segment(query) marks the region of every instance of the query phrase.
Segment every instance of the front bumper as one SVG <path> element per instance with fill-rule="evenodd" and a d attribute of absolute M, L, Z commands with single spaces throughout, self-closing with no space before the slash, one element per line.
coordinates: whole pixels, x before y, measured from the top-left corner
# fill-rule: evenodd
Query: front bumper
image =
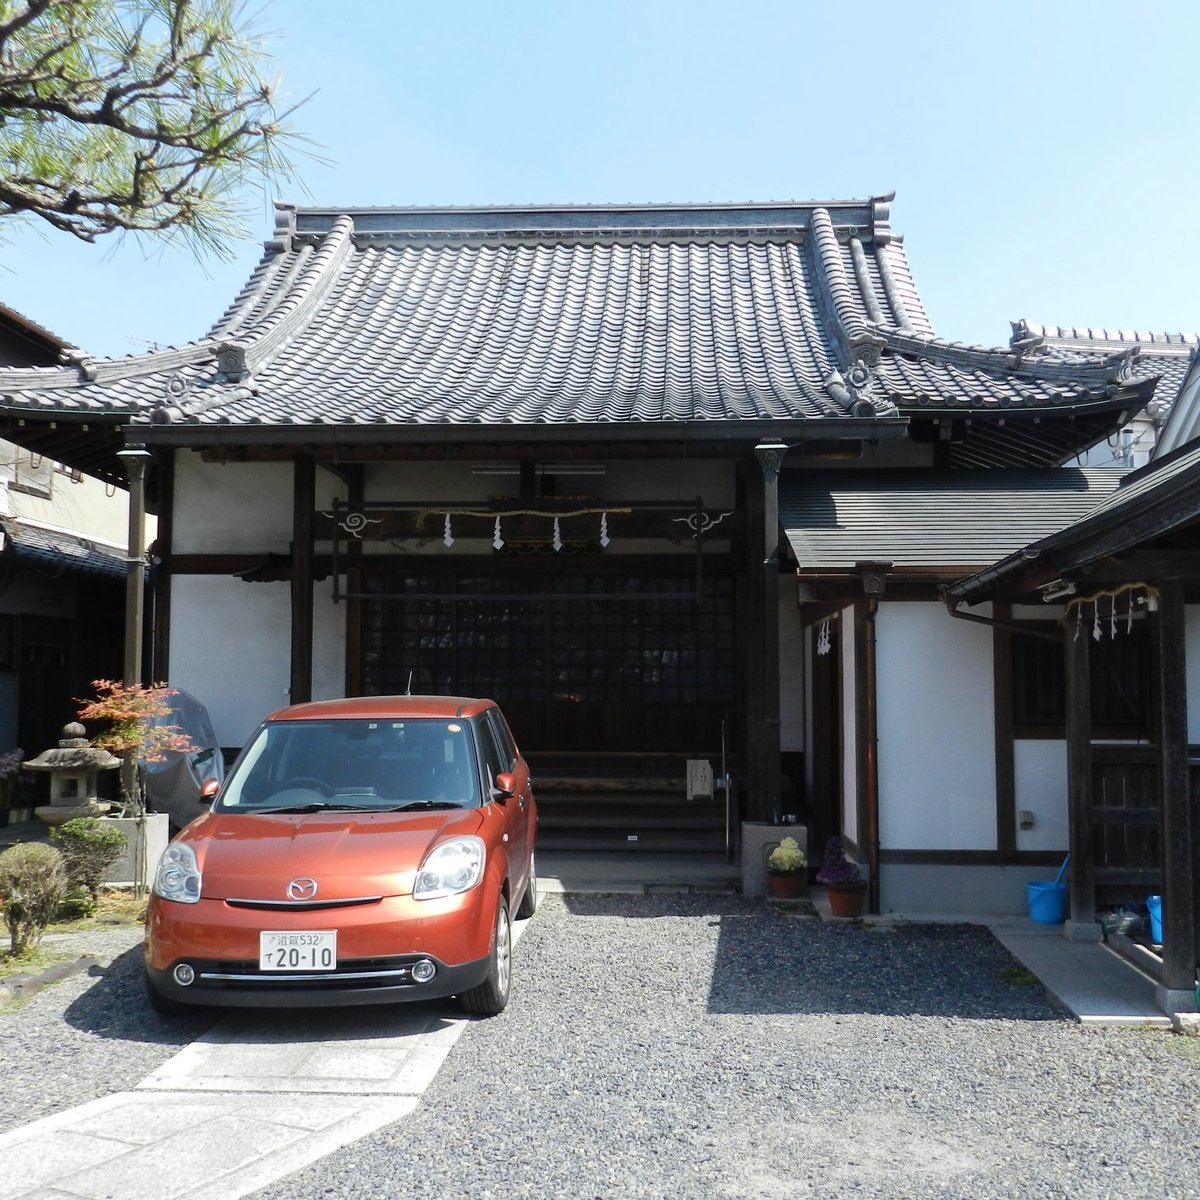
<path fill-rule="evenodd" d="M 413 1002 L 442 998 L 466 992 L 484 980 L 490 967 L 490 956 L 476 962 L 449 966 L 428 955 L 382 960 L 344 961 L 334 973 L 259 973 L 256 962 L 207 961 L 190 958 L 184 960 L 195 970 L 195 982 L 186 987 L 176 982 L 173 974 L 175 963 L 164 969 L 146 966 L 147 984 L 163 997 L 184 1004 L 219 1007 L 306 1008 Z M 417 984 L 411 977 L 411 964 L 422 959 L 433 962 L 438 970 L 431 981 Z"/>
<path fill-rule="evenodd" d="M 385 897 L 365 904 L 291 909 L 265 909 L 206 898 L 191 906 L 151 897 L 144 948 L 147 984 L 163 997 L 186 1004 L 238 1007 L 297 1007 L 371 1004 L 434 999 L 462 993 L 483 982 L 489 970 L 495 899 L 490 891 L 478 886 L 467 893 L 435 900 L 416 901 L 410 896 Z M 265 930 L 305 931 L 337 929 L 338 963 L 333 971 L 262 972 L 259 968 L 259 933 Z M 421 984 L 412 979 L 411 966 L 424 959 L 436 967 L 433 979 Z M 185 986 L 175 980 L 174 969 L 184 962 L 195 972 L 195 981 Z"/>

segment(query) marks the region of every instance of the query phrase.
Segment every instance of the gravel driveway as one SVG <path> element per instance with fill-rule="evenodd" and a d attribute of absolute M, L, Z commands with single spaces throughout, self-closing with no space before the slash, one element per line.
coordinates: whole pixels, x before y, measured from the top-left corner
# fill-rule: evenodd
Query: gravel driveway
<path fill-rule="evenodd" d="M 141 945 L 143 934 L 141 925 L 120 925 L 49 937 L 46 944 L 70 959 L 90 953 L 103 964 L 44 988 L 20 1003 L 0 1009 L 0 1133 L 96 1098 L 133 1087 L 215 1021 L 211 1013 L 178 1022 L 166 1021 L 150 1012 L 143 998 Z"/>
<path fill-rule="evenodd" d="M 514 997 L 504 1016 L 473 1022 L 412 1116 L 256 1194 L 256 1200 L 317 1200 L 418 1195 L 447 1198 L 530 1197 L 792 1198 L 797 1196 L 1130 1198 L 1200 1196 L 1200 1043 L 1159 1032 L 1088 1029 L 1064 1020 L 1038 987 L 1008 981 L 1013 962 L 983 928 L 967 926 L 876 929 L 788 917 L 762 903 L 732 897 L 548 897 L 517 948 Z"/>

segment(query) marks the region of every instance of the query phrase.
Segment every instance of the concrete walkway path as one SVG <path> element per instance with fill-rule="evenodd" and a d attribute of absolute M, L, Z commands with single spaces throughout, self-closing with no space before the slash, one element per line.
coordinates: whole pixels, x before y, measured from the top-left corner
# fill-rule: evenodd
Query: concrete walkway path
<path fill-rule="evenodd" d="M 400 1009 L 346 1011 L 291 1014 L 252 1012 L 226 1018 L 140 1083 L 135 1091 L 118 1093 L 0 1135 L 0 1200 L 236 1200 L 411 1112 L 468 1022 L 446 1018 L 434 1009 Z"/>

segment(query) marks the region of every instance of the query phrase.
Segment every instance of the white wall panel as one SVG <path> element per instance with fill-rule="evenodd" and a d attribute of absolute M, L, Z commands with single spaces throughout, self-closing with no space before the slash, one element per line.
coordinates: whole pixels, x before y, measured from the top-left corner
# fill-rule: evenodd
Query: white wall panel
<path fill-rule="evenodd" d="M 995 849 L 996 843 L 994 714 L 991 630 L 987 627 L 951 619 L 938 603 L 883 603 L 877 617 L 877 683 L 881 846 L 886 849 Z"/>
<path fill-rule="evenodd" d="M 241 746 L 265 714 L 289 703 L 290 659 L 290 589 L 287 583 L 251 584 L 226 576 L 176 576 L 172 583 L 170 683 L 191 693 L 208 708 L 221 746 Z"/>
<path fill-rule="evenodd" d="M 1065 850 L 1068 845 L 1067 746 L 1063 740 L 1017 740 L 1014 744 L 1015 798 L 1017 811 L 1027 810 L 1032 814 L 1034 823 L 1032 830 L 1017 830 L 1017 846 L 1020 851 Z"/>
<path fill-rule="evenodd" d="M 1185 641 L 1188 719 L 1188 741 L 1193 744 L 1200 743 L 1200 606 L 1186 606 L 1185 611 Z"/>
<path fill-rule="evenodd" d="M 342 698 L 345 694 L 346 665 L 345 660 L 347 603 L 334 604 L 331 598 L 331 583 L 327 580 L 314 586 L 314 632 L 312 698 L 316 700 Z"/>

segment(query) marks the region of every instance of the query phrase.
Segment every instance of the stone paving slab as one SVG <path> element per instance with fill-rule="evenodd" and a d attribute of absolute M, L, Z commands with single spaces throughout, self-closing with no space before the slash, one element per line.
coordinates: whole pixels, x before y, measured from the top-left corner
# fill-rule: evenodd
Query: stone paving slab
<path fill-rule="evenodd" d="M 419 1094 L 428 1085 L 466 1025 L 465 1019 L 451 1019 L 433 1010 L 354 1010 L 355 1028 L 348 1036 L 330 1037 L 330 1017 L 255 1013 L 226 1018 L 197 1041 L 187 1046 L 140 1084 L 139 1088 L 178 1092 L 209 1091 L 306 1094 L 396 1095 Z"/>
<path fill-rule="evenodd" d="M 53 1116 L 0 1136 L 0 1200 L 236 1200 L 411 1112 L 420 1100 L 417 1095 L 380 1097 L 328 1097 L 315 1104 L 287 1096 L 210 1093 L 164 1104 L 163 1096 L 149 1092 L 116 1094 Z"/>
<path fill-rule="evenodd" d="M 1171 1018 L 1158 1007 L 1155 998 L 1155 982 L 1100 942 L 1072 942 L 1059 934 L 1048 936 L 1042 932 L 1015 928 L 1011 924 L 995 923 L 991 930 L 1010 953 L 1039 979 L 1050 995 L 1084 1024 L 1171 1027 Z"/>

